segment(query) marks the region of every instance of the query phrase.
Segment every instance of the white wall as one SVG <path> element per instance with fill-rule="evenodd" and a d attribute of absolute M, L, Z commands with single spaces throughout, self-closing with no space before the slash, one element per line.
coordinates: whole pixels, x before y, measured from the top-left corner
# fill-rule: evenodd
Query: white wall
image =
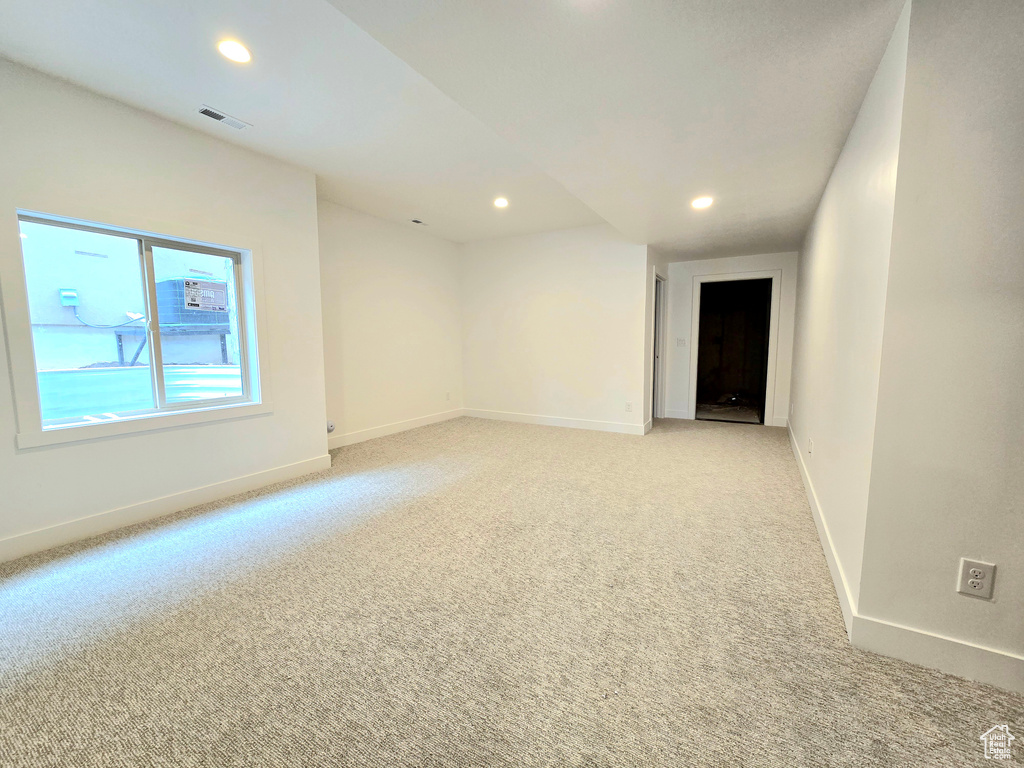
<path fill-rule="evenodd" d="M 794 379 L 793 437 L 814 506 L 827 527 L 819 526 L 854 645 L 1024 692 L 1024 518 L 1024 407 L 1019 384 L 1024 377 L 1024 265 L 1019 252 L 1024 236 L 1024 99 L 1018 86 L 1024 74 L 1019 37 L 1024 25 L 1024 6 L 1014 0 L 966 5 L 956 0 L 919 0 L 905 9 L 825 194 L 802 253 Z M 955 592 L 961 556 L 997 563 L 994 600 L 982 601 Z"/>
<path fill-rule="evenodd" d="M 1017 0 L 964 3 L 957 0 L 914 2 L 910 26 L 909 58 L 885 319 L 860 608 L 866 616 L 1016 655 L 1016 663 L 997 682 L 1024 690 L 1024 447 L 1024 105 L 1023 4 Z M 994 600 L 989 602 L 958 595 L 954 587 L 961 555 L 998 564 Z"/>
<path fill-rule="evenodd" d="M 691 349 L 697 340 L 693 337 L 692 314 L 694 278 L 698 276 L 781 270 L 780 307 L 775 375 L 774 406 L 775 426 L 784 425 L 789 403 L 795 305 L 797 286 L 797 253 L 781 253 L 676 262 L 667 265 L 668 276 L 667 293 L 669 306 L 665 346 L 666 382 L 666 418 L 689 418 Z"/>
<path fill-rule="evenodd" d="M 5 337 L 0 373 L 0 559 L 37 549 L 326 465 L 326 439 L 315 184 L 312 174 L 195 132 L 0 59 L 0 280 L 3 290 Z M 27 450 L 16 450 L 13 396 L 6 339 L 15 328 L 24 331 L 28 322 L 16 207 L 188 237 L 209 232 L 211 241 L 231 244 L 237 237 L 258 245 L 263 277 L 261 340 L 265 343 L 272 414 Z M 118 512 L 65 527 L 52 527 L 114 510 Z"/>
<path fill-rule="evenodd" d="M 887 278 L 889 264 L 906 62 L 909 13 L 904 11 L 828 183 L 801 253 L 793 375 L 793 412 L 789 423 L 840 569 L 837 587 L 844 604 L 848 628 L 858 600 L 871 465 Z M 813 453 L 808 453 L 808 440 L 813 440 Z"/>
<path fill-rule="evenodd" d="M 463 404 L 461 304 L 458 247 L 451 242 L 321 200 L 319 207 L 320 253 L 328 417 L 337 424 L 329 442 L 332 448 L 457 415 Z"/>
<path fill-rule="evenodd" d="M 464 355 L 466 406 L 470 414 L 618 431 L 642 433 L 644 414 L 647 247 L 630 243 L 605 224 L 535 235 L 472 243 L 462 246 Z"/>

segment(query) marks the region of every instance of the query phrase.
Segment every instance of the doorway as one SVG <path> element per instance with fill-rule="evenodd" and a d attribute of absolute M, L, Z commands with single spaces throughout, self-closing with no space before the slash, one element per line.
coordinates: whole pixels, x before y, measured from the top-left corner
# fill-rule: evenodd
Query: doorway
<path fill-rule="evenodd" d="M 695 419 L 760 424 L 765 423 L 772 303 L 773 278 L 721 280 L 700 283 Z"/>

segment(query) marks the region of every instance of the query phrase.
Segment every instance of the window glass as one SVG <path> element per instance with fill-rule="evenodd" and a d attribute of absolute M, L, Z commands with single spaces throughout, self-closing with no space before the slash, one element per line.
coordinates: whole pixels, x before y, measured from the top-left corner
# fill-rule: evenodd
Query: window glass
<path fill-rule="evenodd" d="M 146 330 L 146 302 L 138 239 L 28 221 L 20 224 L 43 427 L 116 420 L 122 414 L 155 408 Z"/>
<path fill-rule="evenodd" d="M 161 352 L 166 403 L 175 403 L 241 396 L 243 392 L 235 275 L 236 265 L 233 258 L 155 246 L 152 250 L 157 300 Z"/>

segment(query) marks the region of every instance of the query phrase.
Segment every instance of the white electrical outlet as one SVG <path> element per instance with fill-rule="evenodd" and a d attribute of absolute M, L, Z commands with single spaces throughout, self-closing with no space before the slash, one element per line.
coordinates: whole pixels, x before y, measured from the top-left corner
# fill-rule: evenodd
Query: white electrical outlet
<path fill-rule="evenodd" d="M 632 410 L 632 403 L 630 402 L 626 402 L 625 405 L 625 411 L 627 412 L 631 412 Z"/>
<path fill-rule="evenodd" d="M 985 599 L 991 599 L 993 594 L 993 587 L 996 565 L 988 563 L 961 558 L 958 586 L 958 592 L 964 594 Z"/>
<path fill-rule="evenodd" d="M 685 347 L 686 345 L 686 339 L 684 338 L 678 338 L 677 337 L 676 342 L 677 347 Z"/>

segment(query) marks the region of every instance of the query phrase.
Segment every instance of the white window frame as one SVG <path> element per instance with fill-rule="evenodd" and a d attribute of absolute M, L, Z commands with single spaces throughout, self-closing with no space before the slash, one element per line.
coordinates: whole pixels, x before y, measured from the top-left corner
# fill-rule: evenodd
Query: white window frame
<path fill-rule="evenodd" d="M 139 242 L 147 317 L 146 331 L 150 352 L 150 367 L 156 407 L 149 410 L 119 414 L 119 419 L 97 423 L 43 426 L 23 254 L 19 260 L 22 276 L 14 301 L 5 290 L 3 318 L 7 332 L 18 426 L 16 441 L 19 449 L 27 449 L 252 416 L 272 411 L 267 388 L 266 355 L 261 353 L 262 344 L 257 330 L 258 260 L 254 248 L 231 247 L 199 240 L 19 209 L 17 220 L 135 239 Z M 242 389 L 242 396 L 175 403 L 166 403 L 153 258 L 153 246 L 231 258 L 235 263 L 234 273 Z"/>

